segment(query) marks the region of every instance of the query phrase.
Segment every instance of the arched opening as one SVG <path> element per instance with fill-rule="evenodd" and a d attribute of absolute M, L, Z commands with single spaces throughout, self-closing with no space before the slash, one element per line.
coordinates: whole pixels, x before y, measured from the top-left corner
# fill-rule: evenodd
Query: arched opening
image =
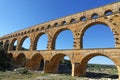
<path fill-rule="evenodd" d="M 82 60 L 83 65 L 81 66 L 85 67 L 82 69 L 85 70 L 85 75 L 86 77 L 98 79 L 105 78 L 117 79 L 118 77 L 118 72 L 116 67 L 113 61 L 109 58 L 103 55 L 99 54 L 93 54 L 89 55 Z"/>
<path fill-rule="evenodd" d="M 78 22 L 74 19 L 71 19 L 70 22 L 71 23 L 75 23 Z"/>
<path fill-rule="evenodd" d="M 16 58 L 15 63 L 16 67 L 20 68 L 21 67 L 25 67 L 26 65 L 26 55 L 25 57 L 24 53 L 20 53 Z"/>
<path fill-rule="evenodd" d="M 54 24 L 55 28 L 56 27 L 60 25 L 57 23 Z"/>
<path fill-rule="evenodd" d="M 55 44 L 55 49 L 73 49 L 73 35 L 71 31 L 69 30 L 60 30 L 60 31 L 56 33 L 56 38 L 55 36 L 56 44 L 55 42 L 56 46 Z"/>
<path fill-rule="evenodd" d="M 95 19 L 99 17 L 97 13 L 95 13 L 90 17 L 94 19 Z"/>
<path fill-rule="evenodd" d="M 14 50 L 15 52 L 17 45 L 17 39 L 13 39 L 13 41 L 11 43 L 10 50 Z"/>
<path fill-rule="evenodd" d="M 110 28 L 106 25 L 102 24 L 93 24 L 95 25 L 91 25 L 86 28 L 86 30 L 84 30 L 83 42 L 81 43 L 83 43 L 82 47 L 84 48 L 82 49 L 93 48 L 114 48 L 115 46 L 114 34 L 113 33 Z"/>
<path fill-rule="evenodd" d="M 114 13 L 110 10 L 106 10 L 108 11 L 105 11 L 104 15 L 106 16 L 111 15 Z"/>
<path fill-rule="evenodd" d="M 30 48 L 30 38 L 27 36 L 23 37 L 23 38 L 20 43 L 19 50 L 29 50 Z"/>
<path fill-rule="evenodd" d="M 71 62 L 69 57 L 63 54 L 58 54 L 56 55 L 51 59 L 50 64 L 51 67 L 54 67 L 54 69 L 52 69 L 53 74 L 54 73 L 65 74 L 71 74 L 71 68 L 72 70 Z"/>
<path fill-rule="evenodd" d="M 48 24 L 47 29 L 51 28 L 51 25 L 49 25 Z"/>
<path fill-rule="evenodd" d="M 66 21 L 62 21 L 62 25 L 66 25 L 67 24 Z"/>
<path fill-rule="evenodd" d="M 80 21 L 86 21 L 87 20 L 85 16 L 84 16 L 80 18 Z"/>
<path fill-rule="evenodd" d="M 47 50 L 48 37 L 45 33 L 42 33 L 38 34 L 35 40 L 34 44 L 33 48 L 34 46 L 34 50 Z"/>
<path fill-rule="evenodd" d="M 41 54 L 35 54 L 31 59 L 28 65 L 32 66 L 31 67 L 30 69 L 34 70 L 38 70 L 43 71 L 44 67 L 44 60 Z"/>

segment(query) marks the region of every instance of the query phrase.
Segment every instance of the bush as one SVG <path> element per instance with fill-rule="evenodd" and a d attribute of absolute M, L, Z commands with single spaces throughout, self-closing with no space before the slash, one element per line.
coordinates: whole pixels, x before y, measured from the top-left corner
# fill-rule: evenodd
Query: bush
<path fill-rule="evenodd" d="M 30 74 L 30 70 L 29 72 L 28 70 L 24 68 L 20 68 L 16 70 L 18 73 L 22 74 L 26 74 L 26 75 Z"/>
<path fill-rule="evenodd" d="M 0 48 L 0 70 L 4 70 L 12 68 L 11 67 L 11 60 L 8 56 L 6 52 L 3 48 Z"/>

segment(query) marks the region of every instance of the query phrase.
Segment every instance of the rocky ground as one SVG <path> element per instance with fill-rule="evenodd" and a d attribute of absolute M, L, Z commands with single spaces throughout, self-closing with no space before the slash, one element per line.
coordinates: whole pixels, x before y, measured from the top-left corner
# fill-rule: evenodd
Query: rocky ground
<path fill-rule="evenodd" d="M 116 79 L 115 75 L 112 76 L 115 76 L 111 78 L 107 78 L 95 77 L 90 77 L 91 74 L 93 76 L 96 75 L 101 75 L 99 74 L 95 74 L 87 73 L 89 76 L 83 77 L 72 77 L 68 74 L 52 74 L 44 73 L 40 71 L 1 71 L 0 74 L 0 80 L 119 80 L 117 79 Z"/>

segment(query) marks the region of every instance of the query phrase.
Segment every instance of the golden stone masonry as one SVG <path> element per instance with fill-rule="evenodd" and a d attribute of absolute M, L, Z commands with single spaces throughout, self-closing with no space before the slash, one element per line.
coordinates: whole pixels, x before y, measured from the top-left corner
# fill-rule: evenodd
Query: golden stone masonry
<path fill-rule="evenodd" d="M 3 47 L 7 50 L 8 54 L 12 57 L 16 66 L 21 66 L 27 68 L 25 69 L 38 70 L 39 68 L 40 62 L 43 58 L 44 62 L 44 72 L 55 73 L 59 72 L 58 71 L 58 66 L 60 61 L 64 56 L 68 56 L 70 59 L 72 66 L 72 71 L 71 75 L 74 76 L 85 76 L 86 69 L 87 63 L 92 57 L 101 55 L 107 57 L 112 60 L 117 68 L 119 77 L 120 75 L 120 2 L 119 2 L 97 8 L 79 13 L 61 18 L 44 23 L 38 25 L 22 30 L 0 37 L 0 42 L 1 42 Z M 96 24 L 100 24 L 98 23 L 103 24 L 109 26 L 114 35 L 115 43 L 116 48 L 111 48 L 91 49 L 83 49 L 82 47 L 83 43 L 83 39 L 84 33 L 90 26 Z M 74 49 L 72 50 L 55 50 L 55 45 L 56 39 L 59 33 L 65 30 L 69 30 L 73 33 L 74 39 Z M 42 51 L 37 51 L 36 48 L 39 37 L 44 34 L 47 34 L 48 38 L 47 50 Z M 30 49 L 27 51 L 25 51 L 21 50 L 24 40 L 29 37 L 30 39 Z M 13 50 L 13 47 L 16 40 L 17 40 L 17 43 L 16 50 Z"/>

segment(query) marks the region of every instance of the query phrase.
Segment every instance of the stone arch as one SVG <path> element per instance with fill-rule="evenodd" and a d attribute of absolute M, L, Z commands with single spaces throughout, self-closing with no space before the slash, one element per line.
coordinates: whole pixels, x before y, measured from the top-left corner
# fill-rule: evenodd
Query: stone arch
<path fill-rule="evenodd" d="M 45 33 L 43 32 L 38 34 L 37 35 L 35 38 L 33 45 L 33 50 L 36 50 L 37 44 L 39 39 L 42 35 L 46 34 L 48 38 L 48 35 Z"/>
<path fill-rule="evenodd" d="M 108 9 L 110 10 L 106 10 L 104 13 L 105 17 L 106 16 L 113 14 L 112 10 Z"/>
<path fill-rule="evenodd" d="M 21 50 L 22 48 L 23 43 L 27 37 L 28 38 L 31 40 L 30 37 L 28 36 L 24 36 L 20 41 L 18 48 L 18 50 Z M 31 44 L 31 42 L 30 40 L 30 44 Z M 30 47 L 29 45 L 29 50 L 30 48 Z"/>
<path fill-rule="evenodd" d="M 65 25 L 68 23 L 66 21 L 61 21 L 63 22 L 60 24 Z"/>
<path fill-rule="evenodd" d="M 80 35 L 80 44 L 82 45 L 80 47 L 83 48 L 83 37 L 85 32 L 88 28 L 91 27 L 92 25 L 101 24 L 108 26 L 111 30 L 113 32 L 113 35 L 114 35 L 114 41 L 116 41 L 116 40 L 113 29 L 116 29 L 114 28 L 114 25 L 111 24 L 111 23 L 105 21 L 103 22 L 102 21 L 91 22 L 86 24 L 85 27 L 82 28 L 80 32 L 81 35 Z M 115 43 L 117 43 L 115 42 Z M 116 44 L 115 45 L 116 45 Z"/>
<path fill-rule="evenodd" d="M 51 28 L 51 27 L 50 23 L 47 27 L 47 29 Z"/>
<path fill-rule="evenodd" d="M 54 25 L 56 27 L 60 25 L 56 22 Z"/>
<path fill-rule="evenodd" d="M 37 27 L 35 31 L 39 31 L 39 27 L 38 29 Z"/>
<path fill-rule="evenodd" d="M 56 40 L 58 36 L 62 31 L 69 30 L 72 32 L 74 38 L 74 34 L 72 30 L 68 28 L 62 28 L 58 30 L 57 30 L 54 35 L 52 42 L 52 49 L 55 49 Z"/>
<path fill-rule="evenodd" d="M 16 40 L 17 42 L 17 39 L 15 38 L 11 41 L 10 46 L 10 50 L 16 50 L 17 44 L 15 48 L 14 44 Z"/>
<path fill-rule="evenodd" d="M 43 56 L 41 54 L 37 53 L 33 55 L 32 55 L 30 59 L 27 63 L 27 69 L 34 70 L 39 70 L 40 68 L 40 67 L 44 67 L 44 64 L 42 64 L 42 66 L 40 66 L 41 64 L 41 61 L 44 60 Z"/>
<path fill-rule="evenodd" d="M 96 57 L 96 56 L 103 56 L 111 60 L 111 61 L 113 61 L 114 64 L 115 64 L 115 66 L 118 69 L 118 72 L 119 72 L 119 70 L 117 66 L 117 62 L 114 60 L 114 58 L 112 58 L 112 56 L 110 56 L 109 54 L 103 54 L 103 53 L 92 53 L 85 56 L 81 59 L 81 62 L 80 62 L 80 67 L 82 70 L 80 70 L 81 72 L 80 72 L 80 75 L 82 73 L 82 76 L 85 76 L 86 73 L 87 64 L 90 59 L 92 59 L 93 57 Z M 119 74 L 119 73 L 118 73 Z"/>
<path fill-rule="evenodd" d="M 91 18 L 95 19 L 99 17 L 100 16 L 96 13 L 93 13 L 91 17 Z"/>
<path fill-rule="evenodd" d="M 76 23 L 77 22 L 76 19 L 72 19 L 71 18 L 70 23 Z"/>
<path fill-rule="evenodd" d="M 51 57 L 50 61 L 48 66 L 53 69 L 51 69 L 51 71 L 54 73 L 58 73 L 59 65 L 61 60 L 66 56 L 68 56 L 70 60 L 71 64 L 72 64 L 72 63 L 71 59 L 72 60 L 69 55 L 61 53 L 57 54 L 56 54 Z M 55 68 L 53 68 L 53 67 L 54 67 Z"/>
<path fill-rule="evenodd" d="M 86 21 L 88 19 L 84 16 L 82 16 L 81 18 L 80 16 L 80 21 Z"/>
<path fill-rule="evenodd" d="M 26 57 L 24 53 L 21 53 L 17 55 L 15 59 L 15 65 L 18 67 L 25 67 L 26 65 Z"/>

